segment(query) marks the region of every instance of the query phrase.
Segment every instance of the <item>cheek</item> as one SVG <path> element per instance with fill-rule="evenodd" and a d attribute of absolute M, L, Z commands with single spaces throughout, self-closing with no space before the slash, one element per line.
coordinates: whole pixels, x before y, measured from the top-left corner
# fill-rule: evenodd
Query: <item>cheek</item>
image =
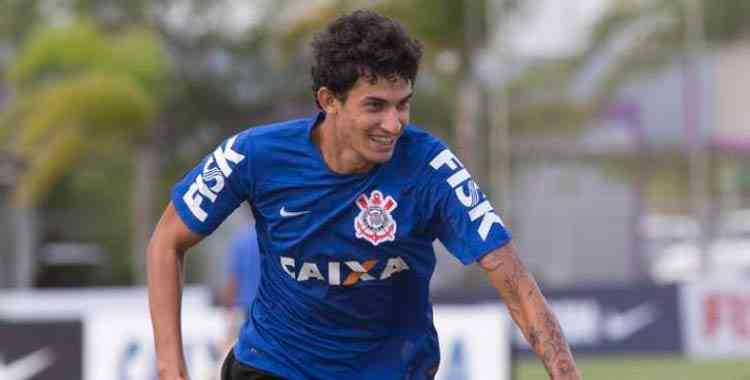
<path fill-rule="evenodd" d="M 339 135 L 342 141 L 346 141 L 350 144 L 355 145 L 365 144 L 368 137 L 369 124 L 367 120 L 361 117 L 345 117 L 339 119 L 340 124 Z"/>
<path fill-rule="evenodd" d="M 374 128 L 378 125 L 379 121 L 375 118 L 367 115 L 363 115 L 355 119 L 351 125 L 352 127 L 352 131 L 358 135 L 365 136 Z"/>
<path fill-rule="evenodd" d="M 408 114 L 404 117 L 401 117 L 400 120 L 401 126 L 404 127 L 409 123 L 410 118 Z"/>
<path fill-rule="evenodd" d="M 410 110 L 408 109 L 405 110 L 400 112 L 399 114 L 399 118 L 403 126 L 409 123 L 410 117 Z"/>

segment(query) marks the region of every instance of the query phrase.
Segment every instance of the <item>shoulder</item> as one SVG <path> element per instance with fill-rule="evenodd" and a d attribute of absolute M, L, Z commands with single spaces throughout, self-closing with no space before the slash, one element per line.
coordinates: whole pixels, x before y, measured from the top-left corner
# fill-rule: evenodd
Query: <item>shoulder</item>
<path fill-rule="evenodd" d="M 305 125 L 310 122 L 310 119 L 297 119 L 280 123 L 261 125 L 248 128 L 224 140 L 210 156 L 223 166 L 228 160 L 237 165 L 246 165 L 248 161 L 255 161 L 279 145 L 288 146 L 296 141 L 302 141 L 299 138 L 295 139 L 294 136 L 303 136 L 306 130 Z M 252 158 L 248 160 L 244 158 Z"/>
<path fill-rule="evenodd" d="M 409 156 L 412 160 L 417 159 L 424 159 L 446 148 L 446 144 L 442 140 L 431 133 L 415 125 L 411 124 L 406 127 L 406 128 L 404 133 L 400 139 L 399 143 L 402 149 L 401 153 Z"/>
<path fill-rule="evenodd" d="M 230 148 L 244 157 L 249 157 L 254 162 L 253 166 L 257 166 L 258 160 L 262 161 L 280 157 L 279 153 L 288 153 L 294 156 L 297 151 L 304 151 L 305 142 L 309 127 L 313 120 L 309 118 L 297 119 L 275 123 L 253 126 L 246 129 L 233 136 L 228 139 L 224 149 Z"/>
<path fill-rule="evenodd" d="M 237 136 L 238 141 L 245 143 L 251 142 L 254 147 L 260 147 L 277 142 L 285 142 L 288 144 L 298 137 L 304 137 L 310 124 L 313 120 L 309 118 L 301 118 L 270 124 L 266 124 L 250 127 L 239 133 Z"/>
<path fill-rule="evenodd" d="M 451 150 L 446 142 L 427 131 L 411 124 L 404 133 L 404 146 L 399 155 L 400 165 L 408 167 L 409 174 L 403 172 L 418 186 L 437 186 L 442 188 L 444 183 L 453 175 L 463 171 L 464 167 L 460 160 Z M 467 171 L 452 180 L 457 180 L 469 175 Z"/>
<path fill-rule="evenodd" d="M 260 125 L 249 128 L 243 132 L 255 138 L 281 138 L 294 136 L 304 133 L 307 127 L 313 122 L 313 118 L 299 118 L 273 123 Z"/>
<path fill-rule="evenodd" d="M 445 149 L 447 149 L 447 145 L 439 138 L 427 131 L 415 125 L 410 124 L 406 128 L 398 143 L 398 147 L 395 156 L 398 165 L 407 169 L 411 172 L 421 173 L 428 170 L 430 162 Z"/>
<path fill-rule="evenodd" d="M 440 139 L 431 133 L 424 129 L 414 124 L 408 124 L 406 127 L 402 138 L 411 145 L 412 149 L 418 149 L 437 144 L 441 143 Z"/>

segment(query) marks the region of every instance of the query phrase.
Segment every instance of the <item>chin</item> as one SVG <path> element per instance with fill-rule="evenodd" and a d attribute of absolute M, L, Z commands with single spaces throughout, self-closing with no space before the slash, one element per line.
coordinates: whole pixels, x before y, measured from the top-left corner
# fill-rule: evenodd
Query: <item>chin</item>
<path fill-rule="evenodd" d="M 388 161 L 392 158 L 393 154 L 393 150 L 389 152 L 385 153 L 379 153 L 381 152 L 369 154 L 367 158 L 368 160 L 369 161 L 376 164 L 380 164 L 384 163 Z"/>

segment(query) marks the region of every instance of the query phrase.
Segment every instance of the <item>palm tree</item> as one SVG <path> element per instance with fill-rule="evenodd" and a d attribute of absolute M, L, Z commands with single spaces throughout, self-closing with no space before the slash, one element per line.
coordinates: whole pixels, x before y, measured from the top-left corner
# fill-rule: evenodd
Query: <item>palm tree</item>
<path fill-rule="evenodd" d="M 142 159 L 145 150 L 140 148 L 149 138 L 158 116 L 162 84 L 168 74 L 167 59 L 154 35 L 146 29 L 129 29 L 113 35 L 105 35 L 90 22 L 82 22 L 68 26 L 39 30 L 21 47 L 17 59 L 9 69 L 8 77 L 15 90 L 15 98 L 3 116 L 0 132 L 4 148 L 24 162 L 25 170 L 20 174 L 14 196 L 17 205 L 21 207 L 34 207 L 48 197 L 55 184 L 65 176 L 76 173 L 76 169 L 92 154 L 103 154 L 115 147 L 133 147 L 135 178 L 150 178 L 139 174 L 150 168 L 139 164 L 149 161 Z M 148 203 L 134 202 L 133 223 L 136 230 L 148 221 Z M 134 181 L 133 192 L 135 199 L 149 199 L 153 189 L 149 189 L 146 182 Z M 134 240 L 133 246 L 138 248 L 142 244 Z"/>

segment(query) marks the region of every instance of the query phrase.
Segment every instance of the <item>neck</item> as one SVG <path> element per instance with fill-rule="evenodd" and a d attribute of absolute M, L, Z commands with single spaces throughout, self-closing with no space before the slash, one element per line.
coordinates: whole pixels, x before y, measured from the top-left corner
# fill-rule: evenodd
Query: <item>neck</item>
<path fill-rule="evenodd" d="M 330 115 L 326 115 L 323 121 L 316 127 L 312 130 L 312 137 L 313 141 L 320 151 L 326 166 L 335 173 L 344 175 L 349 174 L 364 173 L 372 169 L 375 165 L 367 161 L 358 153 L 348 146 L 347 142 L 342 140 L 336 132 L 336 122 Z"/>

